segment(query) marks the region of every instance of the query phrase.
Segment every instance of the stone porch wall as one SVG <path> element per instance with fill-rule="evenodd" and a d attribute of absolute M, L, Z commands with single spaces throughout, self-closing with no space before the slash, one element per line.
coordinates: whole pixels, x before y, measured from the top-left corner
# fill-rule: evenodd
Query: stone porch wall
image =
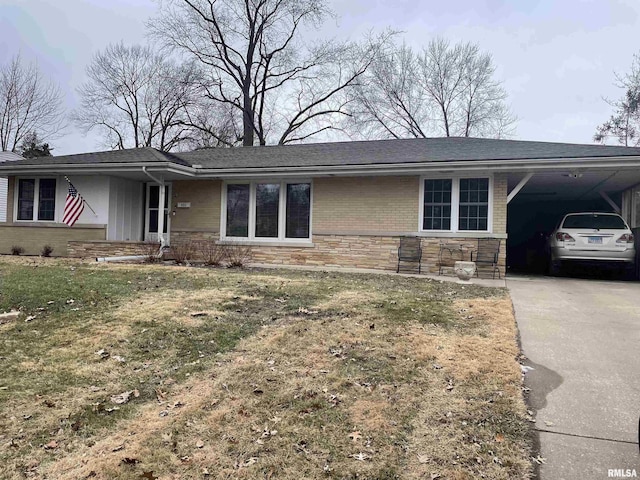
<path fill-rule="evenodd" d="M 67 241 L 67 249 L 69 257 L 84 258 L 92 258 L 116 256 L 123 256 L 144 255 L 149 252 L 150 243 L 144 242 L 118 241 L 74 241 Z M 159 247 L 159 244 L 151 244 L 156 251 Z"/>

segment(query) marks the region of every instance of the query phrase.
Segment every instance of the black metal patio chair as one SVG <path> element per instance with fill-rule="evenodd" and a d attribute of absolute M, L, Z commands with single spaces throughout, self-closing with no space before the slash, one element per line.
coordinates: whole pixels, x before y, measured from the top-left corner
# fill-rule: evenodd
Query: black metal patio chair
<path fill-rule="evenodd" d="M 417 272 L 421 274 L 421 268 L 422 250 L 420 237 L 402 236 L 400 239 L 400 244 L 398 250 L 398 256 L 397 273 L 399 273 L 402 268 L 408 268 L 415 272 L 417 266 Z"/>

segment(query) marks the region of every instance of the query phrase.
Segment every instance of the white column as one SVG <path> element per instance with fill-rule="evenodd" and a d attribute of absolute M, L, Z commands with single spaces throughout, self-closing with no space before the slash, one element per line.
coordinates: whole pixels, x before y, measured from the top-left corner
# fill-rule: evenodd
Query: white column
<path fill-rule="evenodd" d="M 158 221 L 158 239 L 161 248 L 165 246 L 164 230 L 164 226 L 165 220 L 164 218 L 165 214 L 165 207 L 166 187 L 164 182 L 159 185 L 159 198 Z"/>

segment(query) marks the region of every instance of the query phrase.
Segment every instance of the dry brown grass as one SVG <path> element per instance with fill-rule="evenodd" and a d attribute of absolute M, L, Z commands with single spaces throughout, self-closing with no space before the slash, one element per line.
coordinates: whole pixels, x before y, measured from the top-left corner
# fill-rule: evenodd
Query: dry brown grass
<path fill-rule="evenodd" d="M 0 469 L 1 478 L 72 479 L 134 479 L 151 470 L 160 479 L 348 478 L 389 479 L 395 478 L 500 479 L 527 478 L 529 471 L 526 410 L 522 399 L 515 326 L 510 300 L 501 292 L 490 298 L 459 298 L 469 292 L 418 280 L 338 276 L 318 277 L 282 272 L 237 272 L 145 266 L 143 271 L 178 279 L 174 288 L 160 289 L 143 278 L 142 290 L 83 325 L 43 332 L 56 347 L 40 358 L 22 357 L 17 368 L 26 374 L 59 377 L 61 368 L 84 380 L 40 397 L 38 387 L 0 403 L 0 444 L 13 453 Z M 247 318 L 260 319 L 261 325 L 228 352 L 199 358 L 190 343 L 177 343 L 198 335 L 205 344 L 222 341 L 206 328 L 245 322 Z M 80 417 L 88 424 L 75 431 L 73 422 L 83 410 L 135 385 L 142 394 L 119 415 L 91 414 Z M 144 329 L 158 329 L 151 341 L 163 351 L 134 356 Z M 100 347 L 128 358 L 125 364 L 95 355 Z M 99 266 L 96 271 L 122 271 L 126 266 Z M 202 359 L 202 368 L 179 373 Z M 188 277 L 197 280 L 189 289 L 181 282 Z M 207 316 L 192 318 L 192 311 L 205 311 Z M 183 366 L 174 370 L 177 361 L 188 355 Z M 54 448 L 43 448 L 55 440 Z"/>
<path fill-rule="evenodd" d="M 528 470 L 525 441 L 503 424 L 500 415 L 509 415 L 503 422 L 523 420 L 525 411 L 519 391 L 520 379 L 511 306 L 507 298 L 463 302 L 464 314 L 482 318 L 487 336 L 461 335 L 452 330 L 414 327 L 406 331 L 403 327 L 377 322 L 374 330 L 354 319 L 322 320 L 303 318 L 265 328 L 240 344 L 237 351 L 227 356 L 203 378 L 194 379 L 171 391 L 163 403 L 146 404 L 134 419 L 122 423 L 117 431 L 92 445 L 74 446 L 71 452 L 42 471 L 50 478 L 74 479 L 96 474 L 93 478 L 133 478 L 141 471 L 153 471 L 162 478 L 199 478 L 208 471 L 208 478 L 356 478 L 426 478 L 439 474 L 443 478 L 525 478 Z M 121 464 L 125 457 L 142 461 L 135 468 Z M 487 415 L 495 415 L 496 425 L 492 426 Z M 447 391 L 448 379 L 453 379 L 453 389 Z M 166 417 L 159 416 L 163 410 L 170 412 Z M 443 367 L 435 371 L 434 363 Z M 170 408 L 178 402 L 184 406 Z"/>

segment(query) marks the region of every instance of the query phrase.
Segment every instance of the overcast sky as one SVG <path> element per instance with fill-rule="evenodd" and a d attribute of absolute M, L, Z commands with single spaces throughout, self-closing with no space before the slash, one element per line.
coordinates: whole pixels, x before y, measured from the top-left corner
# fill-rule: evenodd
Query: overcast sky
<path fill-rule="evenodd" d="M 622 73 L 628 71 L 634 54 L 640 52 L 640 2 L 636 0 L 462 0 L 432 1 L 408 0 L 342 0 L 333 2 L 338 19 L 323 27 L 328 36 L 348 36 L 356 40 L 369 30 L 380 31 L 387 27 L 402 31 L 408 44 L 419 48 L 434 36 L 442 36 L 454 42 L 471 40 L 493 55 L 498 77 L 504 83 L 512 110 L 519 117 L 516 139 L 590 143 L 596 126 L 608 118 L 612 110 L 601 97 L 617 98 L 621 92 L 613 85 L 614 71 Z M 27 60 L 36 60 L 43 71 L 59 83 L 65 95 L 67 109 L 72 110 L 77 104 L 76 88 L 84 79 L 84 71 L 93 54 L 110 43 L 122 41 L 126 43 L 146 42 L 145 21 L 156 13 L 158 4 L 150 0 L 0 0 L 0 64 L 19 51 Z M 93 151 L 99 148 L 99 139 L 94 136 L 85 136 L 71 128 L 64 136 L 52 142 L 55 155 Z"/>

